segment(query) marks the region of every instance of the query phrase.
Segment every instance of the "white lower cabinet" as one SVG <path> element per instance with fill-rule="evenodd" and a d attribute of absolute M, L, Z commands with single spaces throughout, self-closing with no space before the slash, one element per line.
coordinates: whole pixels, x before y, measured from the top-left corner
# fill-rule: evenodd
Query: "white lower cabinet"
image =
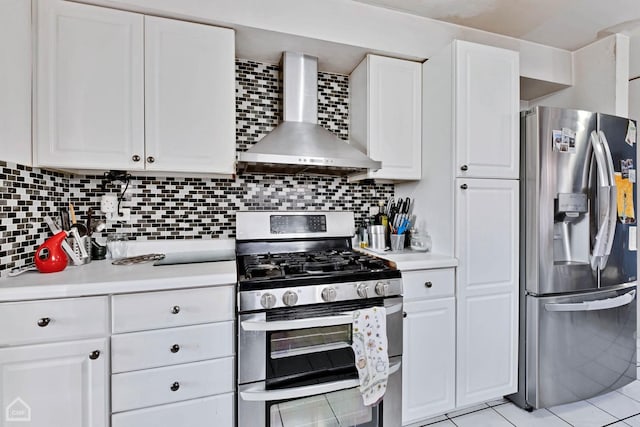
<path fill-rule="evenodd" d="M 456 321 L 454 290 L 454 269 L 449 269 L 412 271 L 403 274 L 405 293 L 403 336 L 403 380 L 402 425 L 409 425 L 448 411 L 455 407 L 455 353 Z"/>
<path fill-rule="evenodd" d="M 112 361 L 111 394 L 112 427 L 212 426 L 232 427 L 234 423 L 234 325 L 234 285 L 193 289 L 118 295 L 112 297 Z"/>
<path fill-rule="evenodd" d="M 234 393 L 228 393 L 220 395 L 160 406 L 116 414 L 112 416 L 112 427 L 142 427 L 146 426 L 159 427 L 175 427 L 179 426 L 198 427 L 233 426 Z"/>
<path fill-rule="evenodd" d="M 75 427 L 108 427 L 108 354 L 106 337 L 79 341 L 63 342 L 4 348 L 0 349 L 0 384 L 4 423 L 0 425 L 9 426 L 50 427 L 54 426 Z"/>

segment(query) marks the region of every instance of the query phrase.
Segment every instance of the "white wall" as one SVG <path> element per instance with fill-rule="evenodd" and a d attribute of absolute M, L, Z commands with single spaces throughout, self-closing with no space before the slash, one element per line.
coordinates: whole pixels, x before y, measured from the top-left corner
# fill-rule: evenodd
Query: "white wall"
<path fill-rule="evenodd" d="M 31 15 L 31 2 L 27 0 L 0 0 L 0 160 L 10 161 L 27 165 L 31 165 Z"/>
<path fill-rule="evenodd" d="M 621 34 L 615 34 L 602 39 L 573 52 L 573 86 L 551 95 L 532 101 L 531 105 L 542 105 L 589 110 L 628 117 L 629 43 L 629 38 Z"/>
<path fill-rule="evenodd" d="M 638 78 L 629 82 L 629 118 L 633 119 L 640 122 L 640 78 Z"/>
<path fill-rule="evenodd" d="M 444 22 L 348 0 L 300 1 L 296 0 L 77 0 L 83 2 L 188 19 L 232 27 L 260 29 L 267 39 L 276 34 L 285 34 L 296 38 L 295 43 L 280 40 L 281 44 L 302 46 L 315 40 L 327 41 L 337 44 L 336 55 L 341 55 L 340 47 L 356 46 L 372 52 L 395 54 L 402 56 L 425 59 L 440 51 L 454 39 L 460 39 L 520 51 L 520 76 L 565 85 L 571 85 L 571 55 L 568 51 Z M 262 50 L 269 48 L 258 38 L 249 41 L 259 43 Z M 237 52 L 247 47 L 239 45 Z M 239 43 L 244 39 L 238 36 Z M 360 57 L 353 66 L 360 62 Z"/>
<path fill-rule="evenodd" d="M 637 34 L 633 33 L 635 34 L 630 38 L 630 63 L 629 70 L 630 78 L 640 77 L 640 31 L 636 31 Z"/>

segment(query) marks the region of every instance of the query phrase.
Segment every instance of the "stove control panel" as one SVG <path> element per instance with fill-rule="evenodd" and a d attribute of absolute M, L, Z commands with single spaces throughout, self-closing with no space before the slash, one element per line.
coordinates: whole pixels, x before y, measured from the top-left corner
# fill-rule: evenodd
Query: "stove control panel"
<path fill-rule="evenodd" d="M 327 231 L 326 215 L 270 215 L 270 232 L 273 234 L 322 233 Z"/>
<path fill-rule="evenodd" d="M 260 310 L 260 311 L 297 306 L 363 299 L 400 296 L 403 292 L 402 282 L 402 278 L 362 281 L 300 286 L 285 288 L 276 288 L 265 290 L 239 291 L 239 311 L 242 312 Z"/>

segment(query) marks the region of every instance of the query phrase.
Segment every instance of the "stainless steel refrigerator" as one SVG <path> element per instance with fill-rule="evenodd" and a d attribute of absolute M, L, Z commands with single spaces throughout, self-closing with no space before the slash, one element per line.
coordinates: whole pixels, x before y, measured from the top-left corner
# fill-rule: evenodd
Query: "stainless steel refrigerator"
<path fill-rule="evenodd" d="M 629 119 L 584 111 L 545 107 L 537 107 L 521 114 L 521 228 L 519 390 L 508 398 L 527 409 L 547 407 L 594 397 L 625 385 L 636 379 L 636 278 L 637 274 L 636 223 L 636 124 Z"/>

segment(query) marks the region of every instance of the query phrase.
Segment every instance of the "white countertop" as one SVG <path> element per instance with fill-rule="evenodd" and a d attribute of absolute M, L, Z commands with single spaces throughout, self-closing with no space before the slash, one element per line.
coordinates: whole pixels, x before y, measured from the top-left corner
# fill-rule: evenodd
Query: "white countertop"
<path fill-rule="evenodd" d="M 153 262 L 124 266 L 115 266 L 108 260 L 95 260 L 83 266 L 70 266 L 58 273 L 48 273 L 28 272 L 16 277 L 4 278 L 0 280 L 0 302 L 25 300 L 59 298 L 149 291 L 235 284 L 237 280 L 236 265 L 235 261 L 206 262 L 202 263 L 159 266 L 153 266 Z M 215 249 L 228 249 L 234 247 L 233 239 L 219 241 L 204 241 L 200 243 L 188 242 L 163 242 L 138 244 L 134 243 L 128 249 L 128 256 L 138 255 L 142 253 L 161 252 L 174 253 L 208 248 Z M 159 250 L 162 246 L 165 251 Z"/>
<path fill-rule="evenodd" d="M 430 252 L 419 252 L 408 250 L 398 251 L 394 252 L 390 251 L 379 252 L 368 249 L 356 248 L 356 250 L 387 260 L 395 264 L 396 268 L 402 271 L 407 271 L 429 269 L 457 267 L 459 261 L 453 257 Z"/>

